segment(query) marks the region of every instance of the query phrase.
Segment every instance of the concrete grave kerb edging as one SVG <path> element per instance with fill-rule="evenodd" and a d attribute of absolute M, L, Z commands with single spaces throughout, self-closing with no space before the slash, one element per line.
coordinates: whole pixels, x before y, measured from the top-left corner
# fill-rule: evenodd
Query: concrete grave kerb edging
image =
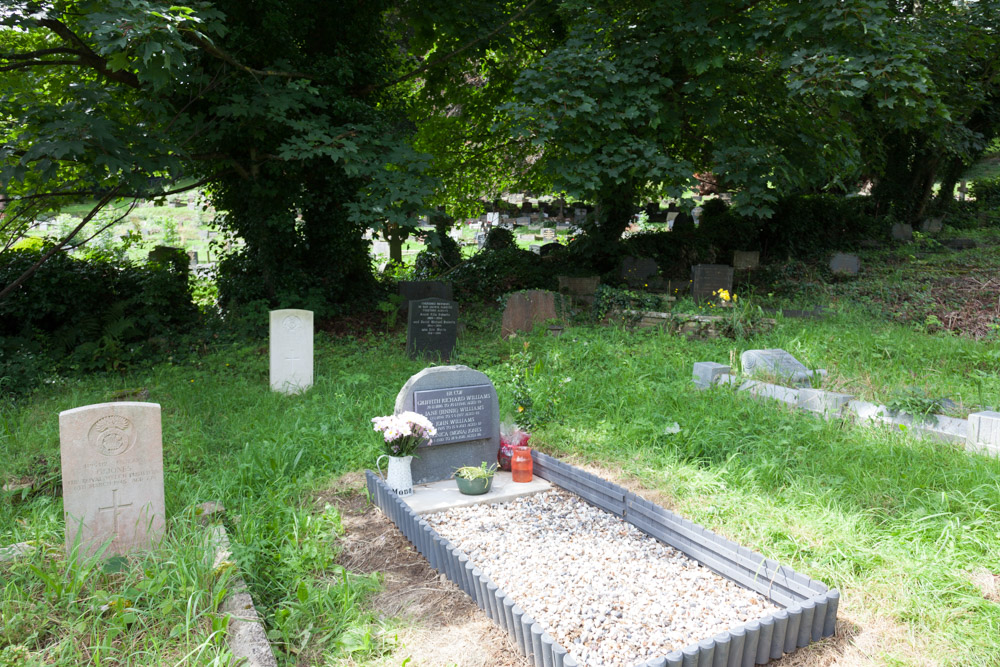
<path fill-rule="evenodd" d="M 532 451 L 535 474 L 579 496 L 595 506 L 622 517 L 651 536 L 678 549 L 718 573 L 784 605 L 785 609 L 664 656 L 645 661 L 644 666 L 739 665 L 763 664 L 834 633 L 840 593 L 783 566 L 664 509 L 619 486 L 539 452 Z M 478 606 L 511 635 L 519 649 L 537 667 L 575 667 L 578 663 L 501 589 L 469 561 L 468 556 L 435 531 L 370 470 L 366 472 L 369 495 L 435 569 L 443 573 L 474 599 Z"/>
<path fill-rule="evenodd" d="M 852 395 L 810 388 L 795 389 L 754 380 L 745 380 L 733 374 L 729 366 L 712 362 L 695 362 L 693 369 L 693 383 L 697 389 L 703 390 L 715 385 L 732 385 L 755 396 L 775 399 L 807 411 L 821 413 L 825 418 L 844 417 L 863 424 L 884 424 L 898 426 L 913 434 L 942 442 L 962 444 L 967 451 L 1000 457 L 1000 413 L 991 411 L 972 412 L 967 420 L 937 414 L 931 416 L 935 420 L 922 423 L 915 421 L 911 415 L 904 413 L 893 415 L 887 406 L 854 399 Z"/>

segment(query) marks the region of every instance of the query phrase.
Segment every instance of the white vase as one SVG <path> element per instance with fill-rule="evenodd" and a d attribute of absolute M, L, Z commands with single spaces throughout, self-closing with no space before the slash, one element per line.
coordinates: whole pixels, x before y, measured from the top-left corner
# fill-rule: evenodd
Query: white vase
<path fill-rule="evenodd" d="M 387 484 L 397 495 L 402 496 L 413 494 L 413 485 L 411 469 L 411 463 L 414 456 L 407 456 L 399 457 L 387 455 L 382 455 L 377 459 L 376 466 L 381 477 L 382 473 L 380 466 L 381 460 L 384 458 L 388 459 L 387 469 L 383 479 Z"/>

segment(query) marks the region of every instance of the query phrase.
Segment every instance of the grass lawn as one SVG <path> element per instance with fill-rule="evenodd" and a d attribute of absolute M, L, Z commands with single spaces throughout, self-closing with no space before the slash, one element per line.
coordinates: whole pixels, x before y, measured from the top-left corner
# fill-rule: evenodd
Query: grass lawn
<path fill-rule="evenodd" d="M 1000 358 L 995 337 L 974 340 L 943 332 L 920 311 L 897 314 L 887 303 L 908 304 L 930 270 L 950 276 L 1000 267 L 1000 253 L 985 234 L 979 250 L 912 258 L 906 252 L 862 257 L 867 271 L 855 281 L 817 282 L 809 297 L 833 311 L 819 321 L 779 318 L 775 329 L 750 340 L 691 341 L 656 330 L 574 324 L 559 338 L 536 334 L 500 341 L 498 311 L 462 304 L 464 329 L 454 361 L 488 373 L 498 388 L 502 414 L 511 414 L 530 397 L 537 421 L 532 443 L 543 451 L 601 470 L 691 519 L 842 591 L 840 638 L 809 652 L 801 664 L 942 665 L 1000 665 L 1000 613 L 996 586 L 1000 565 L 1000 461 L 888 429 L 869 429 L 793 411 L 721 387 L 700 393 L 690 383 L 694 361 L 727 362 L 745 349 L 783 347 L 808 365 L 829 369 L 825 386 L 884 403 L 906 386 L 955 401 L 957 413 L 1000 404 Z M 315 386 L 304 395 L 288 397 L 268 391 L 267 340 L 220 345 L 189 362 L 112 375 L 54 379 L 29 396 L 0 403 L 0 474 L 5 482 L 31 480 L 33 491 L 0 494 L 0 546 L 27 540 L 37 546 L 30 556 L 0 564 L 0 665 L 82 664 L 227 664 L 229 657 L 219 605 L 235 571 L 213 566 L 192 507 L 209 499 L 223 503 L 235 559 L 261 612 L 281 665 L 404 664 L 409 653 L 396 632 L 412 620 L 378 615 L 371 602 L 381 577 L 350 572 L 338 564 L 344 537 L 339 510 L 321 499 L 339 476 L 373 466 L 379 448 L 370 417 L 391 413 L 397 391 L 424 364 L 404 356 L 405 330 L 338 338 L 320 332 L 316 339 Z M 109 400 L 116 392 L 143 388 L 162 410 L 168 536 L 158 551 L 113 566 L 63 556 L 57 415 L 62 410 Z M 933 298 L 919 306 L 935 314 Z"/>

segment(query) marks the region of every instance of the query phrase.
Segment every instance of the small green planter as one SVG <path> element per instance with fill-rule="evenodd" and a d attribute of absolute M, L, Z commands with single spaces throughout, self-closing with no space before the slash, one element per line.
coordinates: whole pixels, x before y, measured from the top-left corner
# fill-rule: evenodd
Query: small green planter
<path fill-rule="evenodd" d="M 489 492 L 492 487 L 493 476 L 474 479 L 466 479 L 457 475 L 455 478 L 459 491 L 463 494 L 468 495 L 482 495 Z"/>

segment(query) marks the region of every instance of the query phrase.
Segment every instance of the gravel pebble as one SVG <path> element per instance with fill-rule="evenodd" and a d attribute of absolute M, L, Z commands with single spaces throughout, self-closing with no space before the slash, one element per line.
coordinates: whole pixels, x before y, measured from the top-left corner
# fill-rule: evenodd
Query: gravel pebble
<path fill-rule="evenodd" d="M 618 517 L 585 503 L 577 496 L 561 490 L 520 498 L 507 503 L 458 508 L 424 517 L 433 528 L 461 550 L 580 663 L 588 667 L 615 667 L 638 664 L 780 610 L 764 597 L 723 578 L 673 548 L 659 542 Z"/>

